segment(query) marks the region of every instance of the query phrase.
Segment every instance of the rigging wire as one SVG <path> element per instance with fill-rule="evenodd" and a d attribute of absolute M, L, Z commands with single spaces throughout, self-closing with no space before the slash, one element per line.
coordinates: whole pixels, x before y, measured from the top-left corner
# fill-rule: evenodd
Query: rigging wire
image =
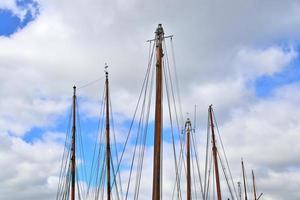
<path fill-rule="evenodd" d="M 130 173 L 125 198 L 128 198 L 132 173 L 136 166 L 134 192 L 134 199 L 138 199 L 141 183 L 147 135 L 149 127 L 148 127 L 150 112 L 151 99 L 153 87 L 154 74 L 154 68 L 152 68 L 155 59 L 153 59 L 155 44 L 150 42 L 149 49 L 149 61 L 148 66 L 134 113 L 127 136 L 126 137 L 124 146 L 119 157 L 115 132 L 114 127 L 113 117 L 111 117 L 114 142 L 116 161 L 111 156 L 111 160 L 107 161 L 103 155 L 104 149 L 103 145 L 104 137 L 104 123 L 99 122 L 104 118 L 104 110 L 105 104 L 101 101 L 103 109 L 100 109 L 100 113 L 97 128 L 98 135 L 94 145 L 92 163 L 89 180 L 88 178 L 85 166 L 85 154 L 82 149 L 78 151 L 83 163 L 79 168 L 84 171 L 76 171 L 77 177 L 84 176 L 83 180 L 89 181 L 86 186 L 77 181 L 78 196 L 81 200 L 84 196 L 87 198 L 92 196 L 96 199 L 104 197 L 104 187 L 107 176 L 104 166 L 100 167 L 103 163 L 111 162 L 112 167 L 113 179 L 111 187 L 115 186 L 116 195 L 112 198 L 123 199 L 123 192 L 120 173 L 121 165 L 132 131 L 135 125 L 135 118 L 139 116 L 137 127 L 137 133 L 130 168 Z M 174 189 L 176 188 L 177 192 L 177 199 L 182 199 L 181 188 L 180 181 L 181 183 L 182 168 L 186 174 L 186 167 L 184 161 L 184 148 L 185 142 L 180 134 L 181 130 L 181 126 L 183 123 L 183 119 L 179 89 L 178 79 L 176 71 L 173 43 L 171 38 L 173 63 L 175 70 L 171 70 L 165 41 L 163 42 L 164 46 L 164 51 L 166 59 L 163 60 L 163 72 L 167 97 L 170 125 L 170 129 L 172 141 L 172 146 L 176 173 Z M 202 196 L 204 196 L 196 149 L 194 140 L 193 139 L 194 153 L 194 159 L 192 159 L 193 171 L 194 178 L 196 177 L 197 167 Z M 79 146 L 83 147 L 82 135 L 78 108 L 77 111 L 77 122 L 79 126 Z M 99 78 L 77 88 L 80 89 L 87 87 L 103 79 L 104 77 Z M 197 193 L 196 184 L 198 181 L 194 179 L 194 195 L 197 199 Z M 67 181 L 64 183 L 60 183 L 65 187 L 69 187 L 69 182 Z M 175 151 L 178 146 L 177 140 L 179 143 L 179 154 Z M 69 170 L 68 164 L 63 167 Z M 112 107 L 110 102 L 110 110 L 112 113 Z M 178 137 L 175 136 L 175 132 L 178 132 Z M 70 179 L 69 174 L 66 180 Z M 163 144 L 161 148 L 163 154 Z M 69 153 L 65 156 L 69 157 Z M 113 164 L 117 164 L 116 168 Z M 82 192 L 86 190 L 86 194 Z M 162 168 L 161 172 L 163 176 Z M 148 94 L 149 98 L 146 97 Z M 136 165 L 134 164 L 136 160 Z M 162 196 L 162 191 L 160 195 Z"/>
<path fill-rule="evenodd" d="M 196 178 L 194 178 L 193 181 L 194 191 L 193 189 L 194 194 L 194 198 L 197 199 L 198 199 L 197 191 L 198 191 L 196 186 L 197 186 L 196 182 L 197 184 Z M 195 165 L 197 164 L 194 164 L 195 160 L 195 159 L 192 158 L 191 160 L 192 162 L 191 161 L 192 165 L 192 171 L 193 177 L 198 177 L 197 176 L 196 173 L 197 173 L 195 169 Z M 193 151 L 193 147 L 191 151 L 192 153 Z M 193 199 L 193 196 L 191 196 L 191 199 Z"/>
<path fill-rule="evenodd" d="M 138 109 L 143 96 L 145 88 L 147 88 L 148 84 L 149 76 L 150 71 L 151 73 L 152 60 L 154 53 L 155 43 L 153 43 L 153 45 L 150 44 L 149 48 L 153 49 L 151 51 L 150 59 L 148 63 L 148 68 L 147 68 L 145 77 L 143 81 L 142 88 L 140 92 L 137 104 L 135 110 L 133 118 L 131 122 L 130 126 L 126 139 L 124 147 L 122 152 L 120 161 L 118 167 L 117 172 L 120 168 L 120 164 L 122 160 L 125 150 L 127 146 L 128 140 L 129 142 L 129 137 L 135 121 L 135 119 L 139 109 Z M 131 178 L 133 163 L 132 163 L 130 167 L 130 174 L 128 182 L 127 187 L 125 198 L 126 199 L 128 198 L 129 188 Z M 135 159 L 135 153 L 134 154 L 131 160 Z M 139 126 L 138 124 L 138 132 L 139 130 L 140 124 Z M 136 150 L 136 146 L 135 144 L 135 148 Z M 135 152 L 135 150 L 133 151 Z M 143 101 L 144 103 L 144 100 Z M 142 107 L 143 109 L 143 106 Z M 137 140 L 136 141 L 137 143 Z"/>
<path fill-rule="evenodd" d="M 236 199 L 238 199 L 238 196 L 236 188 L 234 183 L 232 174 L 230 169 L 229 164 L 226 153 L 223 143 L 219 130 L 217 121 L 216 120 L 214 111 L 212 109 L 213 119 L 215 122 L 215 126 L 218 134 L 218 138 L 219 138 L 223 154 L 224 154 L 226 164 L 229 174 L 229 175 L 231 182 L 234 192 Z"/>
<path fill-rule="evenodd" d="M 56 200 L 60 199 L 63 194 L 61 193 L 66 190 L 65 189 L 66 179 L 62 178 L 64 177 L 67 170 L 66 169 L 66 168 L 68 165 L 69 157 L 70 153 L 68 144 L 70 135 L 70 129 L 71 123 L 72 109 L 70 109 L 70 113 L 69 115 L 67 128 L 65 140 L 64 149 L 63 154 L 61 160 L 61 164 L 59 176 L 60 177 L 59 180 L 57 192 L 56 196 Z"/>
<path fill-rule="evenodd" d="M 178 94 L 181 94 L 180 91 L 177 70 L 177 66 L 175 60 L 175 54 L 173 41 L 173 37 L 170 37 L 171 48 L 172 54 L 173 63 L 174 67 L 175 83 L 175 87 L 177 91 L 178 96 L 179 108 L 179 115 L 181 118 L 181 124 L 185 123 L 184 122 L 183 118 L 182 109 L 181 104 L 182 106 L 180 95 Z"/>
<path fill-rule="evenodd" d="M 197 151 L 195 143 L 196 143 L 195 140 L 195 138 L 193 134 L 192 135 L 192 142 L 194 150 L 195 157 L 197 166 L 197 170 L 200 184 L 200 188 L 203 200 L 205 196 L 204 193 L 203 188 L 201 175 L 200 170 L 199 162 L 198 158 Z"/>
<path fill-rule="evenodd" d="M 89 181 L 88 183 L 87 196 L 89 196 L 89 193 L 92 182 L 92 177 L 95 177 L 95 171 L 97 172 L 96 177 L 98 177 L 98 173 L 99 171 L 94 166 L 96 163 L 95 157 L 97 148 L 97 144 L 102 144 L 101 139 L 101 134 L 99 134 L 103 132 L 104 125 L 104 121 L 100 119 L 104 119 L 104 110 L 105 108 L 103 104 L 104 104 L 104 100 L 105 90 L 103 90 L 102 99 L 101 97 L 100 104 L 100 108 L 99 117 L 97 125 L 97 129 L 96 133 L 97 133 L 96 137 L 97 137 L 94 144 L 93 152 L 91 169 Z M 96 155 L 98 155 L 101 153 L 100 148 L 99 149 L 100 152 Z M 98 160 L 100 158 L 97 156 Z M 97 186 L 97 181 L 96 184 Z"/>
<path fill-rule="evenodd" d="M 111 121 L 113 136 L 114 142 L 114 146 L 117 162 L 118 165 L 119 159 L 117 144 L 115 131 L 115 127 L 113 115 L 111 115 Z M 120 186 L 121 199 L 123 199 L 123 193 L 122 184 L 121 177 L 120 173 L 118 173 L 118 177 Z M 110 112 L 113 113 L 112 108 L 111 98 L 109 98 L 110 102 Z M 114 172 L 113 180 L 115 180 L 115 178 L 116 174 Z M 114 171 L 114 168 L 113 169 Z M 117 187 L 117 184 L 116 185 Z"/>
<path fill-rule="evenodd" d="M 111 176 L 114 181 L 114 183 L 110 185 L 112 198 L 123 199 L 123 193 L 120 174 L 116 172 L 115 167 L 115 163 L 112 156 L 111 156 L 110 160 L 107 160 L 106 152 L 104 147 L 105 135 L 106 132 L 104 131 L 105 111 L 109 105 L 110 113 L 114 113 L 112 111 L 111 100 L 110 96 L 106 97 L 106 91 L 109 88 L 105 87 L 102 95 L 100 111 L 99 118 L 97 126 L 97 139 L 94 145 L 91 173 L 89 181 L 88 190 L 88 196 L 95 197 L 95 199 L 106 196 L 104 194 L 105 180 L 107 180 L 108 176 Z M 111 123 L 113 139 L 114 151 L 111 151 L 111 153 L 114 153 L 116 157 L 116 163 L 119 164 L 119 159 L 116 138 L 114 125 L 113 114 L 110 118 Z M 111 162 L 112 174 L 107 175 L 107 169 L 103 166 L 106 166 L 102 164 L 107 162 Z M 94 190 L 93 194 L 90 194 L 90 192 L 92 185 L 97 187 Z M 109 100 L 108 106 L 105 100 L 106 98 L 110 99 Z M 110 145 L 112 143 L 110 140 Z M 97 151 L 97 156 L 96 154 Z"/>
<path fill-rule="evenodd" d="M 206 200 L 207 200 L 208 196 L 208 191 L 209 185 L 208 187 L 209 181 L 209 168 L 208 163 L 209 153 L 211 153 L 211 151 L 209 151 L 210 143 L 210 118 L 208 113 L 207 128 L 207 136 L 206 145 L 206 149 L 205 156 L 206 154 L 205 161 L 205 172 L 204 189 L 205 193 L 204 194 Z"/>
<path fill-rule="evenodd" d="M 226 182 L 227 186 L 228 186 L 229 192 L 231 196 L 232 200 L 234 200 L 233 191 L 232 193 L 232 188 L 231 188 L 228 176 L 226 172 L 226 168 L 220 156 L 219 152 L 217 152 L 217 155 L 219 159 L 221 166 Z"/>
<path fill-rule="evenodd" d="M 83 166 L 83 170 L 80 170 L 79 173 L 81 173 L 80 176 L 76 176 L 79 177 L 84 177 L 82 178 L 86 181 L 88 180 L 87 176 L 86 165 L 85 160 L 86 162 L 85 155 L 83 149 L 83 142 L 81 128 L 80 117 L 79 112 L 79 108 L 78 101 L 76 101 L 76 108 L 77 106 L 76 112 L 77 118 L 76 116 L 78 127 L 78 134 L 76 135 L 80 136 L 76 138 L 78 138 L 78 143 L 80 148 L 79 149 L 79 155 L 81 159 L 81 165 Z M 84 191 L 84 186 L 82 183 L 81 187 L 81 191 Z M 78 161 L 77 163 L 79 163 Z"/>
<path fill-rule="evenodd" d="M 59 179 L 58 187 L 56 197 L 57 200 L 65 200 L 69 199 L 71 182 L 71 151 L 72 153 L 71 142 L 72 139 L 71 134 L 71 121 L 72 115 L 74 111 L 72 105 L 68 119 L 68 124 L 66 134 L 64 149 L 63 155 L 61 161 L 61 165 Z M 84 190 L 84 186 L 79 182 L 81 176 L 85 181 L 85 167 L 83 147 L 82 142 L 82 138 L 80 128 L 80 119 L 78 113 L 79 111 L 77 101 L 76 102 L 75 107 L 77 108 L 76 111 L 75 115 L 77 116 L 77 120 L 75 123 L 79 125 L 79 131 L 76 131 L 75 135 L 78 135 L 76 143 L 80 144 L 76 146 L 78 150 L 78 152 L 77 150 L 79 156 L 76 157 L 76 162 L 81 164 L 78 168 L 78 165 L 75 170 L 77 191 L 77 195 L 80 200 L 82 198 L 81 194 L 82 194 Z"/>
<path fill-rule="evenodd" d="M 181 194 L 180 183 L 180 179 L 178 169 L 177 157 L 175 143 L 174 132 L 172 115 L 171 106 L 170 92 L 169 89 L 170 86 L 168 85 L 170 81 L 171 87 L 171 93 L 174 98 L 174 92 L 172 89 L 172 84 L 170 70 L 167 53 L 166 46 L 164 42 L 165 49 L 166 61 L 166 67 L 164 67 L 165 86 L 167 97 L 169 113 L 169 117 L 171 129 L 172 142 L 174 158 L 175 169 L 176 177 L 177 191 L 177 195 L 178 199 L 182 199 Z M 176 108 L 175 102 L 173 102 L 175 110 L 176 113 Z M 174 115 L 177 116 L 176 114 Z"/>
<path fill-rule="evenodd" d="M 104 76 L 103 76 L 99 78 L 91 81 L 78 87 L 77 86 L 77 90 L 79 90 L 83 88 L 87 87 L 96 83 L 104 79 L 106 77 Z"/>
<path fill-rule="evenodd" d="M 154 74 L 154 70 L 152 70 L 150 83 L 149 98 L 147 108 L 146 114 L 147 113 L 145 124 L 144 133 L 143 143 L 142 146 L 141 163 L 137 166 L 141 166 L 140 167 L 139 173 L 140 171 L 138 178 L 139 176 L 137 183 L 137 188 L 138 188 L 137 192 L 136 199 L 138 199 L 140 184 L 142 172 L 143 161 L 145 148 L 146 141 L 147 135 L 149 118 L 151 102 L 152 96 L 151 96 L 153 89 Z"/>
<path fill-rule="evenodd" d="M 126 148 L 128 143 L 131 131 L 133 127 L 136 115 L 138 111 L 138 107 L 140 103 L 144 88 L 145 88 L 146 81 L 146 77 L 147 77 L 150 70 L 152 59 L 154 53 L 154 49 L 155 45 L 153 43 L 152 47 L 151 58 L 149 61 L 148 66 L 146 73 L 146 75 L 144 79 L 142 84 L 142 88 L 140 92 L 136 107 L 134 112 L 132 122 L 131 120 L 130 127 L 128 133 L 126 137 L 125 143 L 121 154 L 120 160 L 118 164 L 116 172 L 118 172 L 120 168 L 120 165 L 122 161 Z M 151 48 L 151 43 L 149 47 Z M 113 185 L 114 183 L 116 181 L 113 181 Z"/>

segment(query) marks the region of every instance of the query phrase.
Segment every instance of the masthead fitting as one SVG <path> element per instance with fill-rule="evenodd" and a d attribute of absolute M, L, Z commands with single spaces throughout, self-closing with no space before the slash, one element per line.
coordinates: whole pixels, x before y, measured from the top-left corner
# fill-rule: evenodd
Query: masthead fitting
<path fill-rule="evenodd" d="M 187 119 L 185 123 L 185 128 L 191 128 L 191 122 L 189 117 L 187 117 Z"/>
<path fill-rule="evenodd" d="M 74 84 L 73 89 L 73 94 L 76 95 L 76 86 Z"/>
<path fill-rule="evenodd" d="M 103 68 L 106 70 L 104 70 L 107 78 L 108 74 L 108 66 L 106 62 L 105 64 L 105 67 Z"/>
<path fill-rule="evenodd" d="M 162 24 L 158 24 L 158 26 L 155 32 L 156 36 L 161 40 L 163 39 L 164 35 L 164 30 L 162 26 Z"/>

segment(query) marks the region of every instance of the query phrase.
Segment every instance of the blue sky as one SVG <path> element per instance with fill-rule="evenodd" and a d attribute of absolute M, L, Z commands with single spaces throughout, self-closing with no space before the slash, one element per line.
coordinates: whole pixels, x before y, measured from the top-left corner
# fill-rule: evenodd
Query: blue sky
<path fill-rule="evenodd" d="M 18 17 L 12 10 L 6 9 L 0 9 L 0 25 L 1 23 L 0 30 L 0 36 L 10 37 L 8 36 L 10 36 L 19 30 L 22 29 L 27 26 L 30 22 L 34 20 L 39 11 L 39 8 L 38 3 L 33 0 L 27 0 L 21 1 L 23 0 L 17 0 L 16 3 L 17 7 L 21 10 L 25 12 L 24 18 L 22 20 L 19 15 Z M 30 7 L 31 6 L 35 9 L 34 13 L 31 12 Z"/>
<path fill-rule="evenodd" d="M 299 81 L 300 79 L 300 62 L 299 58 L 297 58 L 287 67 L 278 73 L 276 73 L 270 76 L 271 75 L 266 75 L 259 77 L 254 81 L 255 91 L 257 96 L 261 98 L 265 98 L 270 96 L 275 89 L 281 87 L 281 86 L 291 84 Z M 297 52 L 299 52 L 298 50 L 297 48 Z"/>

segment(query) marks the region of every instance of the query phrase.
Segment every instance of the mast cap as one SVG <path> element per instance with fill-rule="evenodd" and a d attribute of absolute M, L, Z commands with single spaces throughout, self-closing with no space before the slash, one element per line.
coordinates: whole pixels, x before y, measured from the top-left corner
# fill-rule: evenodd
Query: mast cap
<path fill-rule="evenodd" d="M 156 35 L 159 36 L 163 36 L 164 34 L 164 30 L 162 26 L 162 24 L 158 24 L 158 26 L 155 32 Z"/>
<path fill-rule="evenodd" d="M 74 84 L 73 89 L 73 93 L 75 96 L 76 92 L 76 86 Z"/>
<path fill-rule="evenodd" d="M 108 66 L 106 62 L 105 61 L 105 65 L 104 69 L 106 76 L 107 78 L 108 76 Z"/>

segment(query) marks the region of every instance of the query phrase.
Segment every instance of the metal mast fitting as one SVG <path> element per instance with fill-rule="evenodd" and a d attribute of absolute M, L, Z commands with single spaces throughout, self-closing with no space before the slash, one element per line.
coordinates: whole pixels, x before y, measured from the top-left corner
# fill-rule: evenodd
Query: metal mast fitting
<path fill-rule="evenodd" d="M 186 135 L 187 139 L 187 200 L 191 200 L 191 168 L 190 164 L 191 164 L 190 158 L 191 154 L 190 149 L 190 139 L 191 129 L 192 125 L 191 127 L 191 122 L 189 118 L 187 118 L 187 120 L 185 124 Z"/>
<path fill-rule="evenodd" d="M 217 155 L 217 151 L 215 135 L 214 126 L 213 109 L 211 104 L 209 107 L 209 112 L 210 122 L 212 137 L 212 148 L 215 171 L 216 185 L 217 190 L 217 194 L 218 200 L 222 200 L 221 193 L 220 181 L 219 174 L 218 162 Z"/>
<path fill-rule="evenodd" d="M 160 200 L 161 190 L 161 170 L 162 166 L 161 151 L 162 129 L 162 114 L 163 116 L 162 109 L 163 109 L 162 102 L 162 93 L 163 89 L 162 84 L 162 77 L 163 79 L 162 70 L 163 52 L 162 43 L 164 39 L 164 32 L 163 28 L 161 24 L 159 24 L 155 32 L 156 54 L 156 92 L 155 115 L 155 122 L 154 145 L 154 151 L 153 174 L 153 181 L 152 196 L 152 200 Z"/>
<path fill-rule="evenodd" d="M 75 184 L 76 166 L 76 87 L 74 84 L 73 89 L 73 105 L 72 122 L 72 139 L 71 156 L 71 200 L 75 200 Z"/>

